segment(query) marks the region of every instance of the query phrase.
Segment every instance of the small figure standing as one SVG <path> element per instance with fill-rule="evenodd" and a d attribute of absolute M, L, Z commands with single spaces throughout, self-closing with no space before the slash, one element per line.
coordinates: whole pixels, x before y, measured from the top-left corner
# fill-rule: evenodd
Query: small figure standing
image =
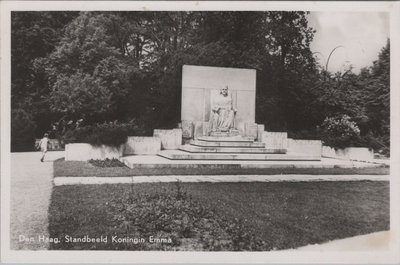
<path fill-rule="evenodd" d="M 48 138 L 48 133 L 45 133 L 43 138 L 40 140 L 39 144 L 38 144 L 42 153 L 42 158 L 40 160 L 42 163 L 44 160 L 45 156 L 47 152 L 49 139 Z"/>

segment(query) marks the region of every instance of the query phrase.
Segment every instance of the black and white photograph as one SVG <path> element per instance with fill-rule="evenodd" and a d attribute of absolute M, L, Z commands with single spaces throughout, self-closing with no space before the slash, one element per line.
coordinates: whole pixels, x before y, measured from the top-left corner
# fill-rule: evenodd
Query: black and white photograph
<path fill-rule="evenodd" d="M 58 1 L 3 1 L 1 8 L 1 262 L 68 262 L 172 262 L 291 263 L 306 262 L 399 264 L 399 188 L 399 145 L 399 79 L 392 73 L 399 72 L 399 1 L 381 3 L 307 2 L 294 4 L 289 2 L 201 1 L 196 2 L 160 1 L 78 1 L 69 3 Z"/>

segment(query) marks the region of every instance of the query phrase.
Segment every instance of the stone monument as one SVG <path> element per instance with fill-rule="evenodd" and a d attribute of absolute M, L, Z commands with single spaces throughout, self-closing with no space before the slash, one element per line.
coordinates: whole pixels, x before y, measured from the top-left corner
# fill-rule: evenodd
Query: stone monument
<path fill-rule="evenodd" d="M 182 123 L 192 123 L 194 128 L 194 136 L 200 136 L 210 135 L 213 129 L 215 135 L 222 131 L 221 136 L 232 135 L 238 135 L 245 136 L 245 124 L 255 124 L 256 75 L 256 70 L 252 69 L 244 69 L 200 66 L 184 65 L 182 77 L 182 100 L 181 117 Z M 221 105 L 223 110 L 221 114 L 226 118 L 221 119 L 216 114 L 214 103 Z M 225 97 L 223 89 L 227 89 L 228 94 Z M 216 123 L 220 123 L 220 128 L 215 127 Z M 226 110 L 230 106 L 231 110 Z M 232 115 L 234 118 L 232 122 Z M 228 131 L 226 127 L 229 127 Z"/>

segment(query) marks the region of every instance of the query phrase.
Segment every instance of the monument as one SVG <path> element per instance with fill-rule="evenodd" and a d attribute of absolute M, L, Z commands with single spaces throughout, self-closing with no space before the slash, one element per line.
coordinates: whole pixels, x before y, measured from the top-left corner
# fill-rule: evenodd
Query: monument
<path fill-rule="evenodd" d="M 256 71 L 252 69 L 242 69 L 184 65 L 183 69 L 182 84 L 182 121 L 181 125 L 183 137 L 188 141 L 177 150 L 161 151 L 159 155 L 169 159 L 186 160 L 265 160 L 269 159 L 271 154 L 286 154 L 286 148 L 267 148 L 261 141 L 264 125 L 259 125 L 262 130 L 258 130 L 258 126 L 255 122 L 256 76 Z M 275 160 L 280 158 L 274 155 Z"/>
<path fill-rule="evenodd" d="M 153 137 L 159 138 L 161 143 L 147 139 L 142 139 L 147 142 L 133 147 L 131 154 L 150 154 L 145 150 L 140 150 L 140 146 L 147 146 L 154 142 L 153 154 L 157 154 L 157 158 L 136 158 L 132 156 L 123 159 L 124 163 L 131 167 L 137 167 L 172 168 L 189 170 L 195 167 L 203 168 L 207 164 L 212 172 L 214 167 L 229 168 L 233 167 L 244 168 L 266 168 L 277 165 L 267 163 L 270 161 L 321 161 L 320 149 L 321 141 L 316 145 L 315 152 L 309 153 L 290 152 L 290 148 L 297 151 L 296 146 L 303 144 L 301 141 L 288 139 L 286 132 L 266 132 L 263 124 L 255 124 L 256 82 L 256 70 L 231 68 L 200 66 L 184 65 L 182 77 L 182 93 L 181 122 L 179 128 L 173 129 L 154 130 Z"/>

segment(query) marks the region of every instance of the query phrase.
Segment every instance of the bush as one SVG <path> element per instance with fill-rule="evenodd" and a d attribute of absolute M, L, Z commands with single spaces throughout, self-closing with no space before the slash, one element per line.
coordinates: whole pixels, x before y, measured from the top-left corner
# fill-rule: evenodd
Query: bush
<path fill-rule="evenodd" d="M 373 149 L 375 152 L 380 154 L 381 155 L 388 157 L 390 156 L 390 137 L 389 135 L 381 136 L 377 136 L 370 132 L 364 136 L 361 137 L 361 139 L 364 144 L 364 146 L 368 146 L 368 147 Z"/>
<path fill-rule="evenodd" d="M 104 160 L 95 160 L 93 159 L 89 160 L 89 163 L 97 167 L 103 167 L 101 168 L 108 167 L 125 167 L 125 164 L 118 160 L 119 159 L 112 158 L 114 159 L 108 159 L 108 158 Z"/>
<path fill-rule="evenodd" d="M 321 137 L 325 145 L 337 148 L 342 148 L 355 146 L 359 146 L 362 142 L 360 138 L 360 131 L 356 123 L 352 121 L 349 116 L 345 115 L 337 117 L 327 117 L 324 121 L 321 126 Z"/>
<path fill-rule="evenodd" d="M 28 112 L 21 108 L 17 108 L 12 110 L 11 115 L 11 152 L 26 151 L 33 151 L 35 143 L 35 133 L 36 125 L 33 120 L 33 116 Z"/>
<path fill-rule="evenodd" d="M 172 244 L 166 249 L 171 248 L 177 250 L 187 250 L 232 251 L 248 250 L 252 251 L 269 250 L 270 248 L 265 242 L 257 238 L 256 234 L 246 226 L 244 221 L 238 219 L 230 220 L 222 218 L 214 212 L 214 210 L 194 200 L 186 191 L 182 189 L 181 184 L 177 181 L 175 192 L 164 189 L 160 192 L 154 194 L 140 193 L 128 193 L 119 198 L 108 203 L 110 216 L 113 216 L 112 225 L 120 229 L 118 231 L 125 235 L 145 237 L 156 236 L 168 238 L 172 238 Z M 159 245 L 135 245 L 131 247 L 143 250 L 151 250 L 160 249 Z"/>
<path fill-rule="evenodd" d="M 77 128 L 69 131 L 64 134 L 63 138 L 66 143 L 88 143 L 95 146 L 106 145 L 116 147 L 118 147 L 126 142 L 129 135 L 135 135 L 140 134 L 141 128 L 133 122 L 125 123 L 111 122 L 108 123 L 89 125 Z"/>

